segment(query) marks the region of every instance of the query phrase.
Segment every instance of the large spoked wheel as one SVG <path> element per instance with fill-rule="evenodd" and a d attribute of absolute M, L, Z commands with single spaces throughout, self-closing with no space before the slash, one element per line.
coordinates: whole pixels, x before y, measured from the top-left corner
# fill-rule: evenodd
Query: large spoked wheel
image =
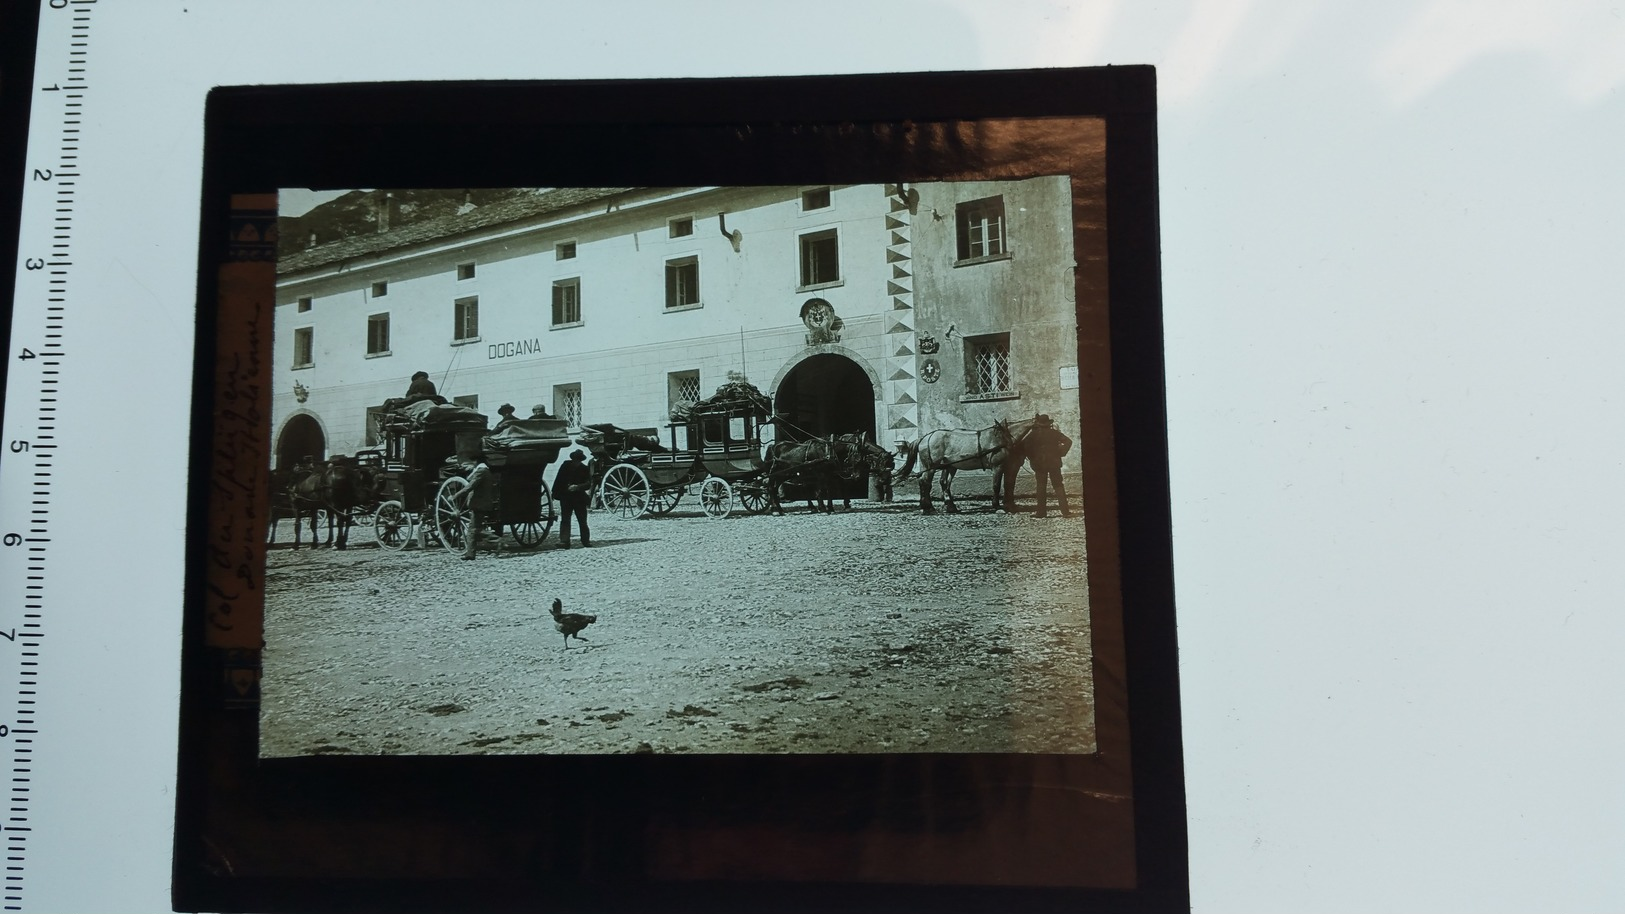
<path fill-rule="evenodd" d="M 652 488 L 647 475 L 637 466 L 625 462 L 611 467 L 605 473 L 600 491 L 605 511 L 609 516 L 624 519 L 634 519 L 642 516 L 649 508 L 651 502 Z"/>
<path fill-rule="evenodd" d="M 716 519 L 724 518 L 731 512 L 734 500 L 732 488 L 726 480 L 712 475 L 702 482 L 700 488 L 700 496 L 702 508 L 707 516 Z"/>
<path fill-rule="evenodd" d="M 675 486 L 656 490 L 651 494 L 649 513 L 660 515 L 668 514 L 679 502 L 684 490 L 683 486 Z"/>
<path fill-rule="evenodd" d="M 538 508 L 538 521 L 514 523 L 510 525 L 514 537 L 520 546 L 527 548 L 534 548 L 542 542 L 552 528 L 557 516 L 553 499 L 544 480 L 540 490 L 540 502 Z"/>
<path fill-rule="evenodd" d="M 395 500 L 388 500 L 379 505 L 373 517 L 373 530 L 377 543 L 383 548 L 398 551 L 403 550 L 415 537 L 414 525 L 412 515 L 406 511 L 402 503 Z"/>
<path fill-rule="evenodd" d="M 734 488 L 741 504 L 748 513 L 755 515 L 764 514 L 770 508 L 770 499 L 765 485 L 758 483 L 742 483 Z"/>
<path fill-rule="evenodd" d="M 460 496 L 470 485 L 464 477 L 454 476 L 445 480 L 438 489 L 434 506 L 434 529 L 441 543 L 447 550 L 459 553 L 463 551 L 469 537 L 473 535 L 472 524 L 472 512 Z"/>

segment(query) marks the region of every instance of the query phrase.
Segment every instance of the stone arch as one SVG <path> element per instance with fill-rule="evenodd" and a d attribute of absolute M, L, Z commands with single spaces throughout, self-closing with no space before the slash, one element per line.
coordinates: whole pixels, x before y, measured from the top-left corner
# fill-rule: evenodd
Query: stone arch
<path fill-rule="evenodd" d="M 298 409 L 289 414 L 283 421 L 277 433 L 273 451 L 273 466 L 279 468 L 291 466 L 305 455 L 314 456 L 318 461 L 326 459 L 329 439 L 325 425 L 318 414 L 306 409 Z"/>
<path fill-rule="evenodd" d="M 849 348 L 833 343 L 809 346 L 785 362 L 775 376 L 767 392 L 770 397 L 775 396 L 784 379 L 800 364 L 810 358 L 821 355 L 836 355 L 843 356 L 857 365 L 868 377 L 874 400 L 880 401 L 883 394 L 880 378 L 877 372 L 864 357 Z"/>

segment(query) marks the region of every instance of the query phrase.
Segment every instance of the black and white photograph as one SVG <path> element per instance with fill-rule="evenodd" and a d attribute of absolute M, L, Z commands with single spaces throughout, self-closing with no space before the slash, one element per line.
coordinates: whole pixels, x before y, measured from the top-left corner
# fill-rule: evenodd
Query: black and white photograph
<path fill-rule="evenodd" d="M 280 189 L 278 202 L 269 516 L 259 740 L 261 757 L 502 754 L 1093 753 L 1097 746 L 1089 581 L 1091 521 L 1082 481 L 1089 460 L 1109 461 L 1111 443 L 1082 429 L 1079 375 L 1105 370 L 1079 345 L 1079 295 L 1105 298 L 1104 129 L 1085 121 L 1079 172 L 981 180 L 779 186 Z"/>

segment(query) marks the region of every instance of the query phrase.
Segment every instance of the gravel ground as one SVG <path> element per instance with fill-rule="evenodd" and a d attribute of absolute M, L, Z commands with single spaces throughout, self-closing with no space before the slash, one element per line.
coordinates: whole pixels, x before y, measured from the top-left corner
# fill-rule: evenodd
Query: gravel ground
<path fill-rule="evenodd" d="M 593 514 L 594 547 L 559 550 L 554 532 L 538 550 L 486 550 L 469 563 L 443 550 L 390 552 L 359 531 L 350 550 L 273 548 L 268 559 L 261 754 L 324 754 L 1040 752 L 1085 753 L 1095 746 L 1082 519 L 991 513 L 983 501 L 959 515 L 920 516 L 916 505 L 856 503 L 848 513 L 710 519 L 679 511 L 667 517 L 622 522 Z M 596 614 L 598 621 L 565 648 L 547 610 L 556 596 L 568 612 Z"/>

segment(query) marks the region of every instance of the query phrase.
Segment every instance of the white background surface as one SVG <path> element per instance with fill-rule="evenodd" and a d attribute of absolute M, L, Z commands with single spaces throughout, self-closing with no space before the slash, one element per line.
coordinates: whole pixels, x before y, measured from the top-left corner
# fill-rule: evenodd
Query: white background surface
<path fill-rule="evenodd" d="M 717 76 L 1137 64 L 1158 66 L 1168 385 L 1194 909 L 1200 912 L 1625 910 L 1625 692 L 1620 591 L 1622 270 L 1625 229 L 1625 3 L 1422 0 L 1407 3 L 1190 0 L 1183 2 L 1036 2 L 612 3 L 228 3 L 217 0 L 102 0 L 93 15 L 81 193 L 92 218 L 79 223 L 63 412 L 70 420 L 58 473 L 74 499 L 53 513 L 53 605 L 45 670 L 28 908 L 63 912 L 168 910 L 185 448 L 204 94 L 214 84 L 420 79 Z M 44 82 L 61 79 L 61 44 L 41 51 Z M 119 461 L 98 459 L 106 441 L 126 442 Z M 108 409 L 135 389 L 141 411 Z"/>

